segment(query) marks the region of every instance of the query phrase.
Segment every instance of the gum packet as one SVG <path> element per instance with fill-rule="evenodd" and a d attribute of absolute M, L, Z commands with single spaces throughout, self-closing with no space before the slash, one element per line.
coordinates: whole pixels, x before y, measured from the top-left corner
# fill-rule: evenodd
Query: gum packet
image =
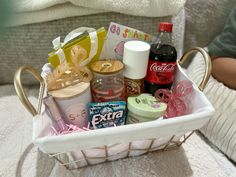
<path fill-rule="evenodd" d="M 89 109 L 90 121 L 90 128 L 93 129 L 104 128 L 109 127 L 120 126 L 125 124 L 126 120 L 126 102 L 124 101 L 118 101 L 114 102 L 107 102 L 93 103 L 89 103 L 88 105 Z"/>

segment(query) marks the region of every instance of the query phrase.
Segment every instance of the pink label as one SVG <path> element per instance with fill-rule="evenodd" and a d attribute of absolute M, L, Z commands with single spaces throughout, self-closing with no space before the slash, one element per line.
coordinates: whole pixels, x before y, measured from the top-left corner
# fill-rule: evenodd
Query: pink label
<path fill-rule="evenodd" d="M 88 116 L 87 109 L 85 104 L 79 103 L 81 104 L 76 104 L 68 107 L 66 110 L 65 115 L 66 113 L 66 118 L 68 123 L 76 125 L 81 128 L 83 127 L 87 127 L 88 123 Z"/>

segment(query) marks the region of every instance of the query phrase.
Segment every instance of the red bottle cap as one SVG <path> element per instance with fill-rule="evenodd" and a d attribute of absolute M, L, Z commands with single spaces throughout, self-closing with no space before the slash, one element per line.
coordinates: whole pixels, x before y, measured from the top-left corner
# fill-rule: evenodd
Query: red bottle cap
<path fill-rule="evenodd" d="M 171 33 L 172 32 L 173 24 L 168 22 L 161 22 L 159 25 L 159 30 L 157 31 L 162 32 L 167 32 Z"/>

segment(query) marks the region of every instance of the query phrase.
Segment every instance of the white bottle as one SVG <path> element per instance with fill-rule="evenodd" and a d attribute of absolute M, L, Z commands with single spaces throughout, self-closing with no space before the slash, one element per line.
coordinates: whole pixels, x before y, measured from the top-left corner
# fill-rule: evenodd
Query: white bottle
<path fill-rule="evenodd" d="M 142 93 L 143 91 L 144 85 L 144 81 L 145 75 L 146 77 L 148 63 L 150 50 L 150 46 L 148 43 L 141 41 L 129 41 L 124 44 L 123 64 L 124 63 L 125 64 L 125 68 L 124 72 L 125 82 L 126 98 L 133 95 L 138 95 Z"/>

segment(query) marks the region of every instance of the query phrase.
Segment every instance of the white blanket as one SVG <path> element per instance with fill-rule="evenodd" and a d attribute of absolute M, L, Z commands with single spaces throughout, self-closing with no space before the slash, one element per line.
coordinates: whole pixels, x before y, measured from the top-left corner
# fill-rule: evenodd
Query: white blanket
<path fill-rule="evenodd" d="M 140 16 L 152 17 L 171 16 L 177 14 L 184 6 L 186 0 L 134 0 L 115 0 L 117 1 L 109 0 L 15 0 L 14 7 L 15 13 L 11 21 L 10 20 L 8 26 L 13 26 L 48 21 L 67 17 L 76 16 L 86 15 L 91 14 L 108 12 L 117 12 L 131 15 Z"/>

